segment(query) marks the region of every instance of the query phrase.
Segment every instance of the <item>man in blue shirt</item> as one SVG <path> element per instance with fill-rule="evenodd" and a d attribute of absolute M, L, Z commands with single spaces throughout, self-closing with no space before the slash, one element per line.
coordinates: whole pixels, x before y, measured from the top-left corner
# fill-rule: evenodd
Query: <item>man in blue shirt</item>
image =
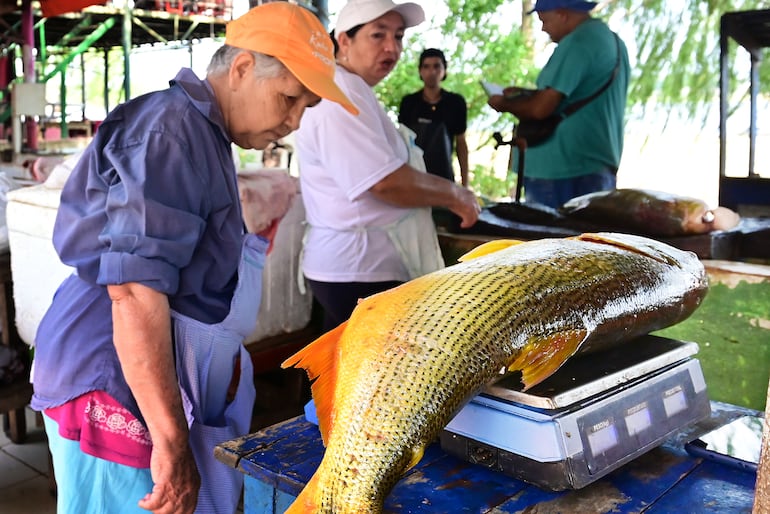
<path fill-rule="evenodd" d="M 553 114 L 560 114 L 571 104 L 601 93 L 561 122 L 550 139 L 525 151 L 524 188 L 526 201 L 557 208 L 572 198 L 595 191 L 614 189 L 623 147 L 624 117 L 630 69 L 625 44 L 600 20 L 591 17 L 589 13 L 596 6 L 596 2 L 577 0 L 538 0 L 532 12 L 537 12 L 545 31 L 558 45 L 537 78 L 535 91 L 514 87 L 506 88 L 502 95 L 493 95 L 488 104 L 499 112 L 510 112 L 521 120 L 541 120 Z M 602 87 L 609 82 L 609 86 L 602 92 Z"/>

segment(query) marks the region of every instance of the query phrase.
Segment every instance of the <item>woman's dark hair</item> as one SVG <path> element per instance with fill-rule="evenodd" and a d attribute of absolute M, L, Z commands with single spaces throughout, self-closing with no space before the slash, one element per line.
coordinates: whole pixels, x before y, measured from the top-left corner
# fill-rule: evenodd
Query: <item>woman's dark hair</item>
<path fill-rule="evenodd" d="M 353 38 L 356 34 L 363 26 L 363 23 L 353 27 L 345 32 L 348 37 Z M 330 37 L 333 43 L 334 49 L 334 54 L 336 55 L 339 49 L 339 45 L 336 39 L 335 34 L 334 28 L 329 34 Z"/>

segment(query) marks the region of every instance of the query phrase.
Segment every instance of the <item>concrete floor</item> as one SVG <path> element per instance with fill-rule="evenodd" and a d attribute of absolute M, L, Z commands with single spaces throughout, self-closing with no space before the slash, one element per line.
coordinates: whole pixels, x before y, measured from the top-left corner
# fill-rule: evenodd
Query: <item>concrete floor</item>
<path fill-rule="evenodd" d="M 10 441 L 2 430 L 0 430 L 0 511 L 4 514 L 56 514 L 56 500 L 49 487 L 49 468 L 47 444 L 43 427 L 36 426 L 36 417 L 34 411 L 27 409 L 27 436 L 24 444 L 15 444 Z"/>

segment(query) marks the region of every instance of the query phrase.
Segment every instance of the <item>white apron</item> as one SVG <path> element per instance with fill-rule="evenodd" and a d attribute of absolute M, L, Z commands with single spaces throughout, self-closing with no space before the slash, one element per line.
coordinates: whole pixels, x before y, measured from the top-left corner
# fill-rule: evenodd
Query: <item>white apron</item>
<path fill-rule="evenodd" d="M 190 430 L 190 443 L 201 477 L 201 486 L 196 513 L 233 513 L 237 507 L 243 482 L 243 474 L 214 459 L 214 447 L 219 443 L 247 434 L 249 430 L 255 397 L 251 359 L 242 342 L 255 328 L 261 295 L 262 277 L 267 243 L 250 234 L 244 236 L 238 272 L 238 281 L 228 315 L 218 324 L 206 324 L 172 311 L 176 364 L 185 412 Z M 234 364 L 240 358 L 240 376 L 236 395 L 230 404 L 226 402 L 227 393 L 234 371 Z"/>
<path fill-rule="evenodd" d="M 442 256 L 430 207 L 411 209 L 409 213 L 394 223 L 383 227 L 373 227 L 377 229 L 385 230 L 398 252 L 408 272 L 410 280 L 445 267 L 445 264 Z M 423 151 L 416 144 L 416 133 L 402 124 L 397 127 L 407 147 L 409 156 L 408 165 L 421 172 L 427 173 L 423 156 Z"/>

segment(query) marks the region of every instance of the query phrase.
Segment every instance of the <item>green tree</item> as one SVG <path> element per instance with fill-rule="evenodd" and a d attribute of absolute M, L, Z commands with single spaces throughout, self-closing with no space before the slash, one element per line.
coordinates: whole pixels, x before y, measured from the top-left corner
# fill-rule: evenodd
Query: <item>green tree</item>
<path fill-rule="evenodd" d="M 634 28 L 635 63 L 629 94 L 629 107 L 643 117 L 649 109 L 668 111 L 692 120 L 703 119 L 710 109 L 718 108 L 720 43 L 720 18 L 726 12 L 767 8 L 767 3 L 754 0 L 689 0 L 680 2 L 625 0 L 613 0 L 606 9 L 622 24 Z M 731 84 L 731 105 L 735 106 L 748 92 L 748 73 L 739 67 L 730 66 Z M 770 63 L 762 62 L 760 70 L 764 94 L 770 87 Z M 734 63 L 736 56 L 737 44 L 733 41 L 730 45 L 729 63 Z"/>
<path fill-rule="evenodd" d="M 606 0 L 594 11 L 594 16 L 604 19 L 616 31 L 620 32 L 628 45 L 633 68 L 628 101 L 628 118 L 638 118 L 665 113 L 704 123 L 710 110 L 718 108 L 719 78 L 719 27 L 721 15 L 726 12 L 763 8 L 766 3 L 755 0 Z M 428 20 L 431 26 L 438 26 L 444 36 L 438 46 L 447 54 L 450 72 L 444 86 L 465 96 L 469 106 L 469 127 L 490 134 L 497 130 L 509 133 L 513 118 L 508 115 L 495 115 L 486 105 L 486 97 L 477 82 L 482 79 L 503 84 L 533 85 L 538 72 L 533 59 L 542 49 L 536 45 L 540 24 L 536 16 L 527 15 L 534 2 L 530 0 L 447 0 L 448 15 L 442 20 Z M 406 46 L 399 65 L 376 89 L 379 97 L 395 117 L 401 97 L 422 87 L 417 71 L 417 59 L 426 43 L 418 28 L 408 31 Z M 731 66 L 731 107 L 737 105 L 748 93 L 748 74 Z M 489 179 L 493 169 L 474 170 L 475 186 L 481 185 L 483 194 L 496 196 L 510 184 Z M 763 61 L 760 68 L 761 93 L 767 93 L 770 82 L 770 63 Z M 522 12 L 519 22 L 499 13 L 504 9 Z M 730 60 L 735 58 L 737 45 L 730 44 Z"/>

